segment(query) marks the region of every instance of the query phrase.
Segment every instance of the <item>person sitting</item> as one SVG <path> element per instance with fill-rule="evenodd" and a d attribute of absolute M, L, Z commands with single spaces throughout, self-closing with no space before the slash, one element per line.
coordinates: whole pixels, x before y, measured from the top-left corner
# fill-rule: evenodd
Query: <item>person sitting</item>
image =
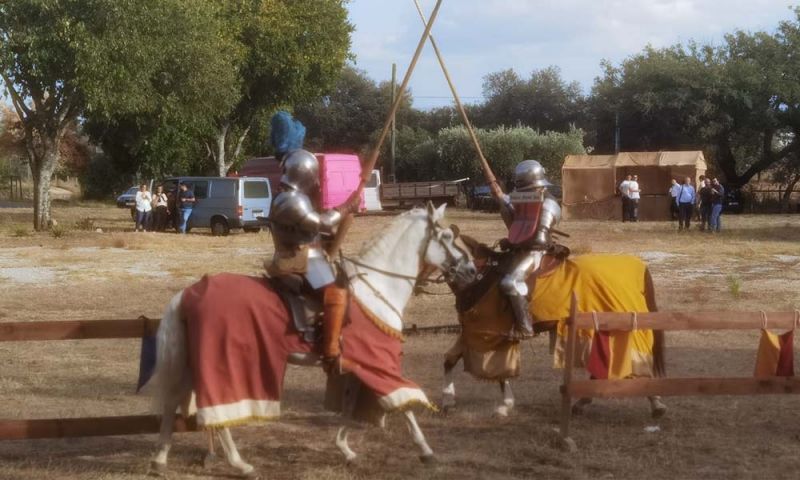
<path fill-rule="evenodd" d="M 329 370 L 340 370 L 339 360 L 341 355 L 340 337 L 347 306 L 348 290 L 335 284 L 336 276 L 322 245 L 322 235 L 332 235 L 345 215 L 357 212 L 360 204 L 360 195 L 358 189 L 342 204 L 333 209 L 323 210 L 317 208 L 320 191 L 319 163 L 315 155 L 301 148 L 291 149 L 302 144 L 304 129 L 301 124 L 293 123 L 286 128 L 286 134 L 296 138 L 287 142 L 281 137 L 273 137 L 273 143 L 282 161 L 281 191 L 273 200 L 268 219 L 275 249 L 271 262 L 266 264 L 267 274 L 273 278 L 299 275 L 323 301 L 323 333 L 322 356 Z M 284 111 L 280 118 L 272 118 L 280 124 L 292 120 Z M 302 134 L 294 131 L 302 126 Z M 290 148 L 288 152 L 276 147 Z"/>
<path fill-rule="evenodd" d="M 513 259 L 508 270 L 500 281 L 500 288 L 510 301 L 515 322 L 509 337 L 513 339 L 523 339 L 531 337 L 534 333 L 527 298 L 529 291 L 526 281 L 529 274 L 537 268 L 546 249 L 552 245 L 551 229 L 555 227 L 561 218 L 561 209 L 556 199 L 546 191 L 551 184 L 545 177 L 545 170 L 537 160 L 525 160 L 516 166 L 514 173 L 514 191 L 509 195 L 503 194 L 499 201 L 501 216 L 509 230 L 508 236 L 504 243 L 512 253 Z"/>

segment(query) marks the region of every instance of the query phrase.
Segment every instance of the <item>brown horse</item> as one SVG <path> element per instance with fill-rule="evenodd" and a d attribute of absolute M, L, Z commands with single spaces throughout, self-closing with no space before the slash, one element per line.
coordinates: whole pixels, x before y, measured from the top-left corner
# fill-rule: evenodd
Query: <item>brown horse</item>
<path fill-rule="evenodd" d="M 543 255 L 540 265 L 527 280 L 530 292 L 530 309 L 536 333 L 549 332 L 551 353 L 556 353 L 556 363 L 562 360 L 563 342 L 556 342 L 568 315 L 571 293 L 577 292 L 580 311 L 624 311 L 649 312 L 657 310 L 652 278 L 646 265 L 637 257 L 618 255 L 585 255 L 567 259 L 569 252 L 565 247 L 558 247 Z M 505 417 L 515 405 L 509 379 L 519 376 L 520 342 L 507 336 L 512 327 L 513 317 L 508 300 L 499 292 L 498 283 L 502 277 L 507 256 L 462 234 L 461 239 L 471 254 L 479 271 L 478 280 L 470 285 L 453 285 L 462 333 L 446 355 L 444 365 L 443 408 L 455 407 L 454 367 L 463 360 L 465 370 L 478 379 L 497 381 L 504 397 L 503 402 L 495 411 Z M 629 360 L 624 376 L 664 376 L 664 336 L 662 331 L 639 330 L 632 332 L 627 352 L 616 356 Z M 652 417 L 661 417 L 667 410 L 659 397 L 650 397 Z M 573 407 L 573 413 L 579 414 L 592 399 L 581 399 Z M 588 348 L 592 332 L 583 332 L 584 344 Z M 584 361 L 589 354 L 587 348 L 582 355 Z"/>

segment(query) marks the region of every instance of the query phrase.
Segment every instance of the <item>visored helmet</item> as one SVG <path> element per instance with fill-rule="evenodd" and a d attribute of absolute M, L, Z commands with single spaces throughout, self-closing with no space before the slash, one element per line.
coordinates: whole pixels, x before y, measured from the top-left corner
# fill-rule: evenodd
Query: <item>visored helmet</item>
<path fill-rule="evenodd" d="M 537 160 L 524 160 L 517 165 L 514 172 L 514 180 L 515 188 L 522 191 L 545 187 L 553 185 L 545 178 L 545 170 Z"/>
<path fill-rule="evenodd" d="M 283 174 L 280 180 L 282 184 L 307 194 L 317 187 L 319 183 L 319 166 L 317 158 L 311 153 L 303 149 L 299 149 L 289 152 L 286 156 L 283 162 Z"/>

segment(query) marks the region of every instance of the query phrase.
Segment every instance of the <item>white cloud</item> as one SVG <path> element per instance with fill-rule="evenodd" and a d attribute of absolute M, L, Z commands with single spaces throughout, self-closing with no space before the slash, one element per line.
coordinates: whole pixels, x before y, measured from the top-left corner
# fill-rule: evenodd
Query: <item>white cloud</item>
<path fill-rule="evenodd" d="M 648 44 L 658 47 L 694 40 L 701 42 L 720 42 L 724 34 L 736 30 L 774 30 L 779 21 L 794 18 L 789 6 L 793 0 L 445 0 L 433 31 L 461 94 L 466 97 L 480 96 L 483 75 L 503 69 L 513 68 L 524 75 L 549 65 L 559 66 L 566 80 L 577 80 L 587 91 L 600 71 L 600 60 L 606 59 L 617 62 L 639 51 Z M 412 0 L 353 0 L 350 4 L 351 20 L 357 26 L 352 45 L 359 65 L 378 81 L 389 77 L 392 62 L 396 62 L 402 75 L 422 34 L 422 26 Z M 426 49 L 411 84 L 418 106 L 426 107 L 447 104 L 449 93 L 431 49 Z M 421 0 L 424 10 L 429 13 L 435 4 L 435 0 Z M 422 96 L 443 98 L 422 100 Z"/>

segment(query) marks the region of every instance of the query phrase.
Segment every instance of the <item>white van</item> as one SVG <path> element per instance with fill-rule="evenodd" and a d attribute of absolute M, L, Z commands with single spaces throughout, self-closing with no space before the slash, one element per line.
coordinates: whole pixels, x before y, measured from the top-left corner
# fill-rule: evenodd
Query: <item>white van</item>
<path fill-rule="evenodd" d="M 259 231 L 262 225 L 257 217 L 268 217 L 270 210 L 272 195 L 268 178 L 253 177 L 172 177 L 161 182 L 166 193 L 174 195 L 180 183 L 185 183 L 194 194 L 196 201 L 187 225 L 187 230 L 193 228 L 210 228 L 213 235 L 227 235 L 232 228 L 241 228 L 245 231 Z"/>
<path fill-rule="evenodd" d="M 372 173 L 369 182 L 367 182 L 364 188 L 364 206 L 367 211 L 382 211 L 382 205 L 380 199 L 380 191 L 381 179 L 379 170 L 372 170 Z"/>

